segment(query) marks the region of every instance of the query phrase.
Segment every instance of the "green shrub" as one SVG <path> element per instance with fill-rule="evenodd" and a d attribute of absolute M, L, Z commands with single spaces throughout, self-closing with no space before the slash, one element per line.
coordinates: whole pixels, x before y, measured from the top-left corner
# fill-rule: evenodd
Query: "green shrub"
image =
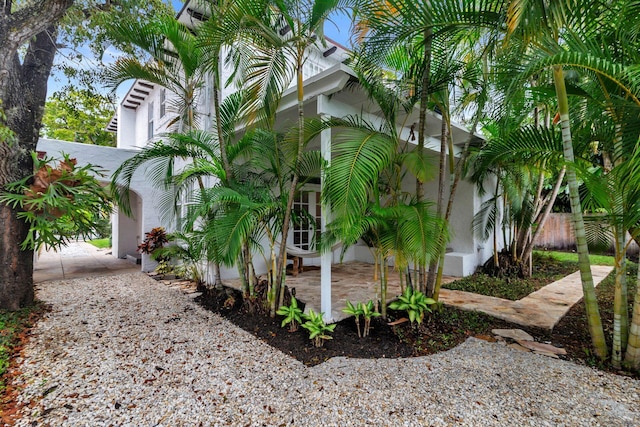
<path fill-rule="evenodd" d="M 304 316 L 302 310 L 298 307 L 298 303 L 295 297 L 291 296 L 291 304 L 288 306 L 284 306 L 280 307 L 276 313 L 285 317 L 282 322 L 281 326 L 283 327 L 289 323 L 289 331 L 294 332 L 298 330 L 298 325 L 302 324 L 302 321 Z"/>
<path fill-rule="evenodd" d="M 329 334 L 333 332 L 336 326 L 336 324 L 327 325 L 324 321 L 323 316 L 324 313 L 317 313 L 310 309 L 308 314 L 304 316 L 306 322 L 301 326 L 309 331 L 309 337 L 314 343 L 315 347 L 322 347 L 325 340 L 333 339 Z"/>
<path fill-rule="evenodd" d="M 424 317 L 425 312 L 430 312 L 429 305 L 436 304 L 435 300 L 431 298 L 427 298 L 421 291 L 414 291 L 412 287 L 408 286 L 403 294 L 399 296 L 397 300 L 389 304 L 389 308 L 398 311 L 406 311 L 412 325 L 414 323 L 421 324 Z"/>

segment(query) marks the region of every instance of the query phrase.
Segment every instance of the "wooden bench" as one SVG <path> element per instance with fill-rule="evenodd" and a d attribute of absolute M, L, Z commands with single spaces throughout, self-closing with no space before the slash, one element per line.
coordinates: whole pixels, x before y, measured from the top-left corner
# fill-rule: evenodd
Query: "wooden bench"
<path fill-rule="evenodd" d="M 296 278 L 298 274 L 303 272 L 303 258 L 298 256 L 287 254 L 287 260 L 293 260 L 292 275 Z"/>

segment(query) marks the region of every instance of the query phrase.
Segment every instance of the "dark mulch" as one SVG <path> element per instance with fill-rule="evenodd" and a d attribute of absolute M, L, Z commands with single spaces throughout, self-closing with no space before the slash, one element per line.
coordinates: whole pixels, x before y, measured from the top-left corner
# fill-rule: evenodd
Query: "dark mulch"
<path fill-rule="evenodd" d="M 422 325 L 418 328 L 411 327 L 407 322 L 393 327 L 387 324 L 405 315 L 389 310 L 389 318 L 386 322 L 379 318 L 373 319 L 371 334 L 366 338 L 359 338 L 352 318 L 338 322 L 332 340 L 327 340 L 322 348 L 314 347 L 305 329 L 292 333 L 281 327 L 281 317 L 271 318 L 254 305 L 254 311 L 249 313 L 240 293 L 228 288 L 207 291 L 197 300 L 205 307 L 219 314 L 241 328 L 253 334 L 271 346 L 310 366 L 321 363 L 332 357 L 343 356 L 354 358 L 395 358 L 428 355 L 453 348 L 471 336 L 492 341 L 491 330 L 498 328 L 517 328 L 525 330 L 534 336 L 536 340 L 567 349 L 568 355 L 560 357 L 578 363 L 621 374 L 640 378 L 640 375 L 616 371 L 601 363 L 593 356 L 583 302 L 577 303 L 551 332 L 524 327 L 506 322 L 481 313 L 459 310 L 451 307 L 439 306 L 426 316 Z M 612 274 L 599 285 L 597 292 L 606 336 L 609 340 L 612 334 L 613 318 L 612 306 L 613 298 L 613 279 Z M 629 294 L 632 300 L 635 290 L 635 266 L 629 271 Z"/>
<path fill-rule="evenodd" d="M 297 332 L 290 333 L 287 327 L 281 328 L 282 317 L 271 318 L 261 310 L 248 311 L 240 293 L 229 288 L 207 290 L 198 300 L 203 306 L 219 314 L 239 327 L 255 335 L 268 344 L 310 366 L 321 363 L 332 357 L 343 356 L 354 358 L 393 358 L 426 355 L 449 349 L 463 342 L 471 335 L 490 336 L 490 329 L 512 327 L 507 323 L 480 313 L 470 313 L 446 307 L 439 307 L 434 313 L 428 314 L 420 328 L 413 328 L 407 322 L 394 327 L 387 324 L 402 317 L 403 313 L 390 311 L 388 320 L 384 321 L 380 318 L 374 318 L 369 337 L 359 338 L 353 317 L 337 323 L 331 340 L 327 340 L 321 348 L 314 347 L 306 330 L 301 328 Z"/>
<path fill-rule="evenodd" d="M 612 370 L 609 366 L 600 362 L 593 354 L 584 303 L 582 300 L 572 307 L 566 315 L 553 330 L 552 338 L 558 341 L 567 349 L 569 357 L 577 362 L 607 370 Z M 609 351 L 611 351 L 613 330 L 614 277 L 613 271 L 596 289 L 598 304 Z M 628 310 L 631 318 L 633 300 L 636 290 L 637 265 L 632 265 L 628 268 L 627 277 L 628 293 L 629 297 L 628 304 Z M 640 371 L 633 376 L 640 379 Z M 629 373 L 617 372 L 626 375 Z"/>

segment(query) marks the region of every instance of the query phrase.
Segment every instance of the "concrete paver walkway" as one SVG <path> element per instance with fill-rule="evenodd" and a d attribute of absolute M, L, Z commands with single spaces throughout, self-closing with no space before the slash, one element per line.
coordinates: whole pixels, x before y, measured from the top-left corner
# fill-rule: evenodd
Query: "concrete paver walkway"
<path fill-rule="evenodd" d="M 440 300 L 448 305 L 471 311 L 479 311 L 515 324 L 551 330 L 569 310 L 576 303 L 583 297 L 580 272 L 575 272 L 538 290 L 519 300 L 515 301 L 492 297 L 461 291 L 441 289 Z M 595 287 L 614 269 L 610 266 L 597 266 L 591 266 Z"/>
<path fill-rule="evenodd" d="M 34 282 L 38 283 L 52 280 L 69 279 L 92 276 L 139 272 L 141 271 L 140 266 L 134 264 L 129 261 L 113 257 L 110 253 L 110 249 L 99 249 L 87 242 L 74 242 L 56 252 L 52 251 L 42 251 L 37 260 L 34 267 Z"/>

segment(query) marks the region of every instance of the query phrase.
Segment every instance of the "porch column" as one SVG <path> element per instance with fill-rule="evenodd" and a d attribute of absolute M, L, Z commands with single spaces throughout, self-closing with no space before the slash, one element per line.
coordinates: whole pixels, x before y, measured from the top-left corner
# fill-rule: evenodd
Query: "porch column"
<path fill-rule="evenodd" d="M 332 311 L 331 288 L 331 272 L 333 257 L 333 252 L 330 250 L 321 254 L 321 310 L 324 314 L 324 319 L 327 323 L 333 321 Z M 328 167 L 331 160 L 331 129 L 326 129 L 321 132 L 320 140 L 321 150 L 321 155 Z M 321 196 L 321 230 L 324 234 L 326 230 L 326 226 L 330 219 L 330 206 L 325 205 L 325 200 Z M 330 117 L 322 112 L 324 103 L 327 98 L 323 95 L 318 95 L 318 112 L 323 120 Z M 321 188 L 323 187 L 325 178 L 323 169 L 321 173 Z"/>

